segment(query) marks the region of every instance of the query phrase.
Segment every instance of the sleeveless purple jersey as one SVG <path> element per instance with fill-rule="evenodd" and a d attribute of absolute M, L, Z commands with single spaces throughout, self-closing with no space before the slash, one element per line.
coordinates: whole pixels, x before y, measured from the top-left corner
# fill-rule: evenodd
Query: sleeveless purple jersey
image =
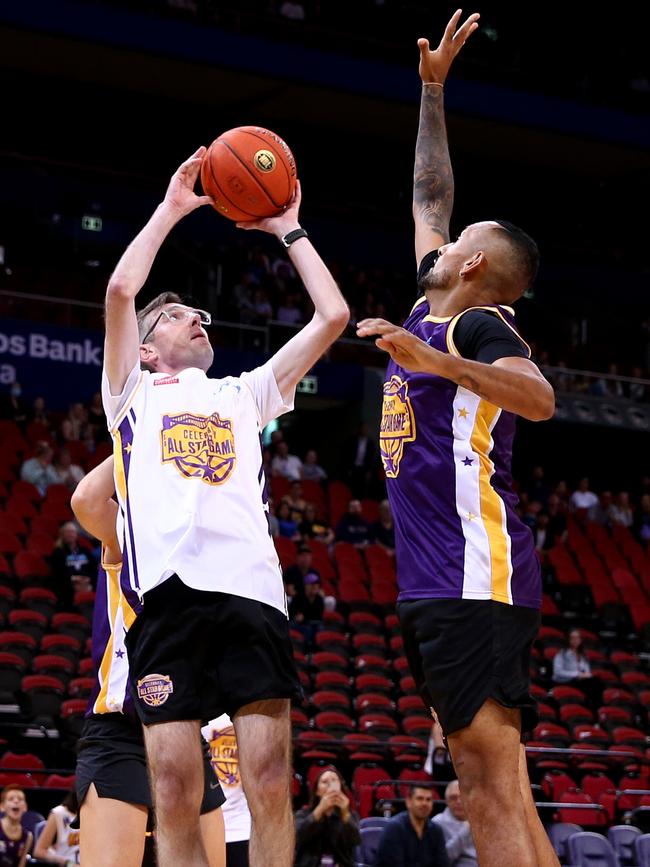
<path fill-rule="evenodd" d="M 395 527 L 399 601 L 428 598 L 490 599 L 504 603 L 536 608 L 541 604 L 540 571 L 531 531 L 515 513 L 517 498 L 512 489 L 511 460 L 516 416 L 499 408 L 470 391 L 440 376 L 409 372 L 390 360 L 384 385 L 380 446 Z M 460 316 L 441 318 L 430 316 L 426 298 L 419 299 L 403 327 L 442 352 L 459 355 L 452 337 Z M 482 307 L 499 317 L 517 334 L 511 307 Z"/>
<path fill-rule="evenodd" d="M 20 862 L 29 832 L 24 829 L 19 840 L 14 840 L 9 838 L 4 831 L 0 824 L 0 867 L 16 867 Z"/>

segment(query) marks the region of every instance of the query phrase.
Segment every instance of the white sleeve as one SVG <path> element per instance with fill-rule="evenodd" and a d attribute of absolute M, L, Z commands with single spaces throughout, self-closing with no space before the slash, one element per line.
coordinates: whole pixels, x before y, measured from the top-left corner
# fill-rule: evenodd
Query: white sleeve
<path fill-rule="evenodd" d="M 101 391 L 103 406 L 106 414 L 108 427 L 112 428 L 116 419 L 133 391 L 137 385 L 141 375 L 140 362 L 138 361 L 127 377 L 123 390 L 119 395 L 111 395 L 110 386 L 105 369 L 102 372 L 102 382 Z"/>
<path fill-rule="evenodd" d="M 285 403 L 278 387 L 272 367 L 272 362 L 270 360 L 263 365 L 251 371 L 242 373 L 240 378 L 252 392 L 256 404 L 262 428 L 271 420 L 294 409 L 294 396 L 292 395 L 290 403 Z"/>

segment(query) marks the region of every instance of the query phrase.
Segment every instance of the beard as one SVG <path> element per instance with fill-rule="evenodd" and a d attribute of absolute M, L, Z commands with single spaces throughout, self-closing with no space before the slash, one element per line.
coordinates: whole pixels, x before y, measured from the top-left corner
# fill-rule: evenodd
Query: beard
<path fill-rule="evenodd" d="M 450 270 L 444 267 L 439 266 L 433 268 L 428 272 L 424 276 L 418 283 L 418 287 L 421 291 L 425 292 L 429 290 L 445 290 L 450 287 L 452 280 L 452 276 Z"/>

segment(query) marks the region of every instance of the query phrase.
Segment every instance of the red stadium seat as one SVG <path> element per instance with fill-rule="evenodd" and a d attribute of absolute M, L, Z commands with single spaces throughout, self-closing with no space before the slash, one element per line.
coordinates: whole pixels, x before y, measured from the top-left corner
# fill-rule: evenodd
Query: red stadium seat
<path fill-rule="evenodd" d="M 81 641 L 85 640 L 90 631 L 90 624 L 88 620 L 80 614 L 68 613 L 57 613 L 52 618 L 51 627 L 54 632 L 70 635 Z"/>
<path fill-rule="evenodd" d="M 385 713 L 364 713 L 359 717 L 358 726 L 359 730 L 363 733 L 372 734 L 381 739 L 385 739 L 391 735 L 397 734 L 399 730 L 397 724 L 393 718 Z"/>
<path fill-rule="evenodd" d="M 364 692 L 357 696 L 354 702 L 354 706 L 357 713 L 361 714 L 374 713 L 392 713 L 394 709 L 394 704 L 384 693 Z"/>
<path fill-rule="evenodd" d="M 31 635 L 39 642 L 47 630 L 48 622 L 48 618 L 40 612 L 26 609 L 15 609 L 8 614 L 8 621 L 11 627 L 17 631 Z"/>
<path fill-rule="evenodd" d="M 633 714 L 625 708 L 614 706 L 603 706 L 598 709 L 598 721 L 600 725 L 610 731 L 615 727 L 620 726 L 630 726 L 633 722 Z"/>
<path fill-rule="evenodd" d="M 576 789 L 576 781 L 570 777 L 567 773 L 561 770 L 550 770 L 545 773 L 542 779 L 542 788 L 545 795 L 550 801 L 558 801 L 563 794 L 570 789 Z"/>
<path fill-rule="evenodd" d="M 368 673 L 356 675 L 355 682 L 355 686 L 358 692 L 380 692 L 384 694 L 389 695 L 394 691 L 394 682 L 382 674 Z"/>
<path fill-rule="evenodd" d="M 568 822 L 578 824 L 582 826 L 598 826 L 607 824 L 607 815 L 605 811 L 594 805 L 594 809 L 572 809 L 568 806 L 559 809 L 558 815 L 561 822 Z M 594 804 L 592 799 L 579 789 L 567 790 L 560 798 L 560 801 L 568 805 L 573 804 Z"/>
<path fill-rule="evenodd" d="M 585 697 L 584 693 L 575 687 L 563 685 L 557 685 L 552 688 L 549 694 L 560 706 L 566 704 L 583 704 L 585 701 Z"/>
<path fill-rule="evenodd" d="M 356 730 L 356 723 L 348 714 L 338 711 L 326 711 L 315 715 L 314 720 L 314 724 L 317 730 L 326 732 L 334 738 L 342 738 L 345 733 Z"/>
<path fill-rule="evenodd" d="M 35 674 L 50 675 L 58 677 L 66 686 L 74 673 L 76 666 L 69 658 L 53 654 L 40 654 L 35 657 L 32 663 L 32 668 Z"/>
<path fill-rule="evenodd" d="M 16 654 L 30 664 L 33 657 L 36 651 L 37 645 L 36 639 L 31 635 L 20 632 L 0 632 L 0 651 Z"/>
<path fill-rule="evenodd" d="M 572 725 L 583 723 L 591 723 L 594 719 L 594 715 L 591 710 L 580 704 L 565 704 L 560 707 L 559 711 L 560 721 L 565 724 Z"/>
<path fill-rule="evenodd" d="M 372 633 L 359 632 L 353 636 L 352 644 L 354 649 L 357 653 L 364 654 L 378 655 L 387 656 L 387 650 L 385 640 L 383 636 Z"/>
<path fill-rule="evenodd" d="M 350 762 L 381 762 L 384 757 L 383 752 L 382 745 L 378 738 L 368 734 L 356 733 L 350 733 L 343 736 L 343 740 L 345 748 L 349 753 L 348 758 Z"/>
<path fill-rule="evenodd" d="M 35 554 L 29 551 L 21 551 L 15 555 L 14 564 L 14 571 L 17 578 L 24 582 L 34 580 L 44 580 L 50 575 L 50 569 L 43 557 Z"/>
<path fill-rule="evenodd" d="M 334 670 L 343 671 L 348 668 L 348 660 L 341 655 L 330 651 L 319 651 L 311 655 L 311 661 L 313 666 L 320 671 L 329 671 Z"/>
<path fill-rule="evenodd" d="M 421 717 L 423 713 L 427 713 L 428 711 L 419 695 L 405 695 L 398 698 L 398 710 L 401 715 L 405 717 L 416 715 Z"/>
<path fill-rule="evenodd" d="M 57 601 L 56 595 L 51 591 L 45 588 L 33 587 L 28 587 L 21 590 L 19 600 L 22 607 L 39 613 L 45 617 L 48 621 L 55 612 Z"/>
<path fill-rule="evenodd" d="M 91 694 L 95 684 L 94 678 L 83 677 L 79 677 L 71 680 L 68 686 L 68 695 L 73 698 L 88 698 Z"/>
<path fill-rule="evenodd" d="M 47 778 L 44 784 L 46 788 L 56 788 L 70 790 L 75 784 L 75 780 L 76 778 L 74 774 L 70 775 L 51 774 Z"/>
<path fill-rule="evenodd" d="M 54 550 L 54 541 L 51 536 L 43 533 L 31 533 L 26 540 L 26 548 L 32 553 L 44 558 L 50 557 Z"/>
<path fill-rule="evenodd" d="M 380 618 L 369 612 L 358 611 L 351 613 L 348 619 L 348 623 L 351 630 L 356 633 L 383 635 L 383 624 Z"/>
<path fill-rule="evenodd" d="M 12 496 L 17 496 L 35 503 L 40 503 L 42 499 L 40 492 L 36 486 L 29 482 L 19 479 L 14 482 L 12 486 Z"/>
<path fill-rule="evenodd" d="M 396 798 L 395 788 L 391 783 L 384 786 L 375 785 L 382 780 L 387 780 L 392 777 L 384 767 L 375 765 L 356 767 L 352 777 L 352 789 L 357 799 L 359 806 L 359 814 L 362 819 L 371 815 L 375 802 L 381 798 Z"/>
<path fill-rule="evenodd" d="M 0 511 L 0 525 L 3 531 L 13 534 L 17 536 L 25 537 L 28 531 L 26 519 L 23 517 L 12 512 Z"/>
<path fill-rule="evenodd" d="M 419 737 L 427 737 L 430 735 L 433 723 L 431 717 L 423 716 L 410 716 L 402 719 L 402 728 L 405 734 L 412 735 Z"/>
<path fill-rule="evenodd" d="M 351 687 L 351 679 L 345 674 L 339 671 L 320 671 L 315 674 L 314 685 L 316 690 L 334 689 L 349 695 Z"/>
<path fill-rule="evenodd" d="M 0 770 L 5 771 L 13 769 L 20 769 L 20 773 L 29 773 L 36 785 L 43 785 L 46 775 L 38 772 L 45 768 L 43 761 L 37 756 L 31 753 L 24 753 L 24 754 L 7 751 L 0 758 Z"/>
<path fill-rule="evenodd" d="M 4 555 L 17 555 L 23 548 L 21 541 L 15 533 L 4 529 L 0 529 L 0 552 Z"/>
<path fill-rule="evenodd" d="M 350 710 L 350 698 L 341 692 L 330 690 L 318 690 L 312 694 L 310 700 L 312 705 L 317 711 L 340 710 L 347 712 Z"/>

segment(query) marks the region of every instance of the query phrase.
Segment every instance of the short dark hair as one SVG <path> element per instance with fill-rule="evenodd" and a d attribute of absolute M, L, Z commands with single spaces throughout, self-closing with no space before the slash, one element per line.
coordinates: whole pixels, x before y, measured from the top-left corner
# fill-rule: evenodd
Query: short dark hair
<path fill-rule="evenodd" d="M 506 232 L 511 252 L 510 268 L 513 272 L 513 283 L 516 284 L 522 294 L 531 288 L 535 280 L 539 267 L 540 256 L 538 245 L 530 235 L 509 221 L 498 219 L 494 221 Z"/>
<path fill-rule="evenodd" d="M 413 783 L 409 785 L 408 793 L 408 797 L 412 798 L 416 790 L 421 789 L 432 793 L 432 786 L 426 782 L 420 783 Z"/>
<path fill-rule="evenodd" d="M 167 291 L 161 293 L 153 299 L 141 310 L 137 312 L 137 319 L 139 338 L 141 342 L 149 330 L 153 317 L 151 314 L 157 313 L 167 304 L 173 303 L 180 304 L 184 303 L 182 298 L 176 293 Z"/>

